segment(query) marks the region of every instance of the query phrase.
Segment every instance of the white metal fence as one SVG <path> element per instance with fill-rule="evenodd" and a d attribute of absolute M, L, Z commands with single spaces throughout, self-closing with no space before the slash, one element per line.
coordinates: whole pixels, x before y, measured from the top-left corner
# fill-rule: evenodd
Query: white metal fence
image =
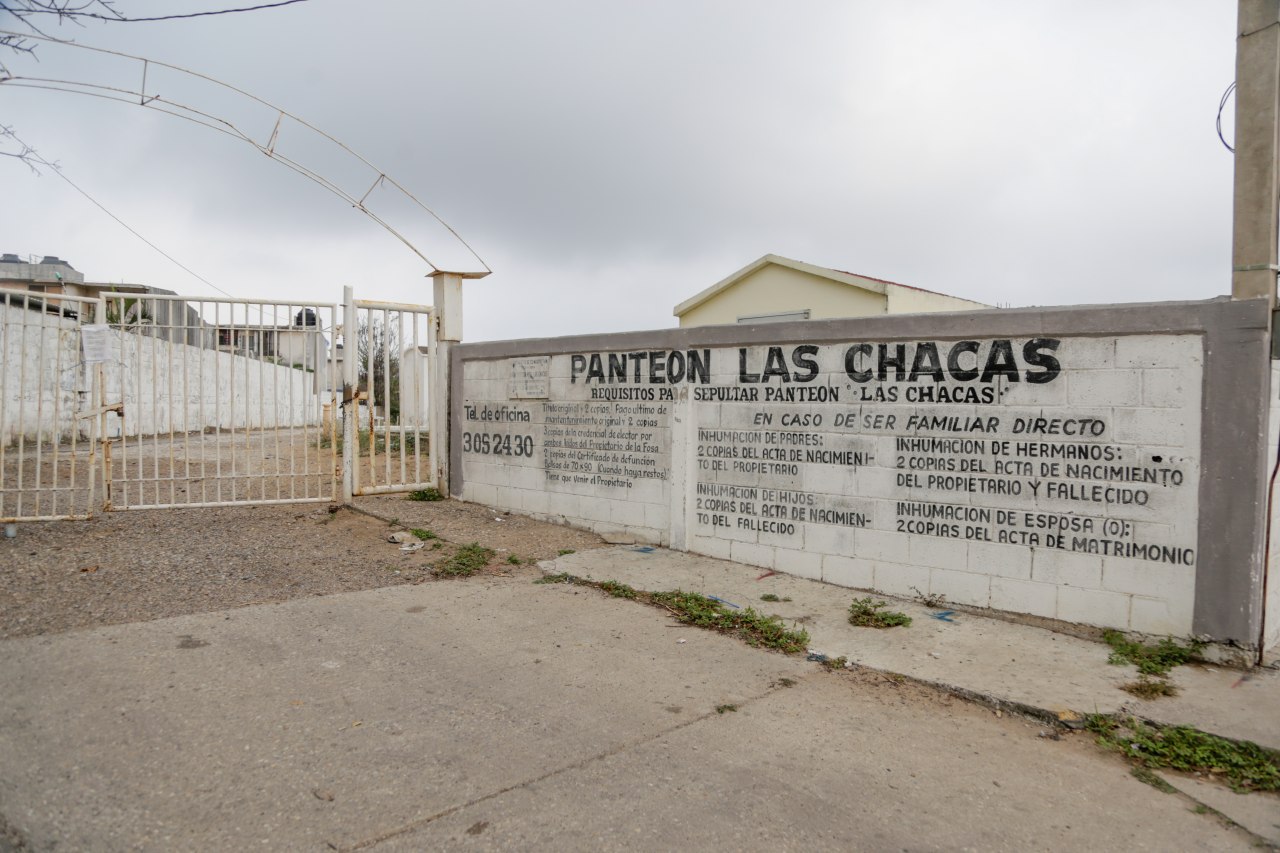
<path fill-rule="evenodd" d="M 439 464 L 429 413 L 435 383 L 436 314 L 427 306 L 346 300 L 341 313 L 334 304 L 198 298 L 146 293 L 110 293 L 91 300 L 0 289 L 0 521 L 89 517 L 94 511 L 330 501 L 350 495 L 408 491 L 437 485 Z"/>
<path fill-rule="evenodd" d="M 93 321 L 101 306 L 98 300 L 0 290 L 0 521 L 85 518 L 94 510 L 97 481 L 95 461 L 100 386 L 98 375 L 82 358 L 80 328 Z"/>

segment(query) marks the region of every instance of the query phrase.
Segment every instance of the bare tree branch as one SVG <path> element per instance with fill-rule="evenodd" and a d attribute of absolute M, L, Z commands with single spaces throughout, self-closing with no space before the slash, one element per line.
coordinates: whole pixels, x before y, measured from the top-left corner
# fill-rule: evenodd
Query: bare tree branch
<path fill-rule="evenodd" d="M 0 5 L 0 11 L 8 11 L 28 25 L 27 17 L 34 15 L 53 15 L 61 22 L 65 20 L 90 19 L 112 22 L 150 22 L 185 19 L 263 10 L 291 5 L 310 0 L 282 0 L 245 7 L 227 8 L 190 13 L 142 17 L 129 17 L 116 10 L 114 0 L 14 0 L 4 0 Z M 103 11 L 92 11 L 95 7 Z"/>
<path fill-rule="evenodd" d="M 0 156 L 8 157 L 22 161 L 35 175 L 41 175 L 40 165 L 58 172 L 60 168 L 59 163 L 47 161 L 39 155 L 38 151 L 19 138 L 11 127 L 0 125 L 0 140 L 8 140 L 16 144 L 19 148 L 18 152 L 0 150 Z"/>

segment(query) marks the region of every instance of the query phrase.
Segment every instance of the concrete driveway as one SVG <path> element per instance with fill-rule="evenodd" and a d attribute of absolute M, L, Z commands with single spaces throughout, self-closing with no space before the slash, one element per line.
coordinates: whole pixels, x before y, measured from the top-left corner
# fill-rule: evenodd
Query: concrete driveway
<path fill-rule="evenodd" d="M 0 642 L 0 848 L 79 850 L 629 849 L 866 850 L 1247 850 L 1252 838 L 1131 777 L 1125 764 L 1097 750 L 1084 735 L 1042 739 L 1042 727 L 870 673 L 827 673 L 818 665 L 751 648 L 726 637 L 673 624 L 663 612 L 569 585 L 534 585 L 529 575 L 394 587 Z"/>

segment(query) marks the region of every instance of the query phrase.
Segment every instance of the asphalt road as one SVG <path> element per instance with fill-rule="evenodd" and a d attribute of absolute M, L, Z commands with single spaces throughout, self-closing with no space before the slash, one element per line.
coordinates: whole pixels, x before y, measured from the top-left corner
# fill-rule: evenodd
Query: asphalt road
<path fill-rule="evenodd" d="M 1133 778 L 1124 762 L 1097 749 L 1085 734 L 1043 739 L 1043 727 L 868 672 L 839 673 L 671 622 L 663 612 L 573 586 L 536 584 L 527 574 L 361 591 L 0 642 L 0 849 L 20 844 L 31 850 L 674 850 L 1248 850 L 1253 840 L 1177 795 L 1163 794 Z"/>

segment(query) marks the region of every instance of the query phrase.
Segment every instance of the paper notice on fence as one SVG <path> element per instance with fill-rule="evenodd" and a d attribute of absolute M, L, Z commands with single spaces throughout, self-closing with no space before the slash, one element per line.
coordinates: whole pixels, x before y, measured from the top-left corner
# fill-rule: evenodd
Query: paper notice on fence
<path fill-rule="evenodd" d="M 105 324 L 87 324 L 80 327 L 84 363 L 99 363 L 111 361 L 111 345 L 110 326 Z"/>

